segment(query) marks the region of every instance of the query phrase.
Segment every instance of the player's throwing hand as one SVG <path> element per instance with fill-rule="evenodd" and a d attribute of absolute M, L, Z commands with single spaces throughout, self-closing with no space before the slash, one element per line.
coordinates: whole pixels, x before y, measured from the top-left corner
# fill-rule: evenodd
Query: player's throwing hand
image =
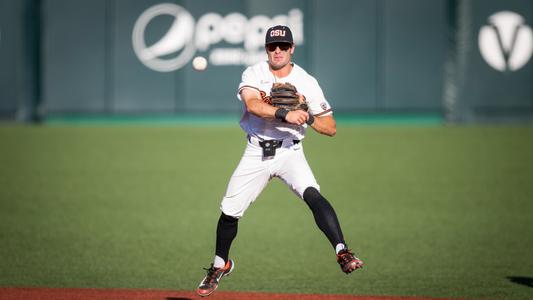
<path fill-rule="evenodd" d="M 294 111 L 290 111 L 285 118 L 285 120 L 289 123 L 298 125 L 302 125 L 306 123 L 309 117 L 308 113 L 302 110 L 296 110 Z"/>

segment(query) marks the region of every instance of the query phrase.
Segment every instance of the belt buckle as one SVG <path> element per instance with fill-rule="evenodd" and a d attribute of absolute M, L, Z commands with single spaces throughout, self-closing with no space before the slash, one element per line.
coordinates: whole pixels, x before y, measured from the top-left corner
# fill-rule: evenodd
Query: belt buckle
<path fill-rule="evenodd" d="M 259 144 L 263 150 L 263 157 L 268 158 L 270 157 L 274 157 L 276 153 L 276 149 L 281 147 L 283 142 L 282 140 L 265 140 L 263 141 L 259 141 Z"/>

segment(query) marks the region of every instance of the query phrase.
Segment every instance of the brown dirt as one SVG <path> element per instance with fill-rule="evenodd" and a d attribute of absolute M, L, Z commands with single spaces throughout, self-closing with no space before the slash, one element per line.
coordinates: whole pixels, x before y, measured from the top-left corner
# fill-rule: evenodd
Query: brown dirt
<path fill-rule="evenodd" d="M 89 289 L 57 288 L 0 288 L 0 300 L 104 300 L 106 299 L 113 300 L 183 300 L 202 299 L 193 291 L 150 290 L 130 289 Z M 269 299 L 280 300 L 290 299 L 311 300 L 446 300 L 444 299 L 413 297 L 387 296 L 365 296 L 343 295 L 309 294 L 283 294 L 251 292 L 237 292 L 217 291 L 205 299 L 208 300 L 245 300 L 249 299 L 258 300 L 265 300 Z"/>

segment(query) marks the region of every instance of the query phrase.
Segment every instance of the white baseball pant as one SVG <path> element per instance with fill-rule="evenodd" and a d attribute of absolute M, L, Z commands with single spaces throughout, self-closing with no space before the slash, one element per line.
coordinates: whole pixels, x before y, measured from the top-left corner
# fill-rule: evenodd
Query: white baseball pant
<path fill-rule="evenodd" d="M 277 177 L 281 179 L 298 197 L 303 198 L 304 191 L 309 187 L 313 187 L 320 191 L 320 188 L 306 160 L 303 150 L 302 142 L 294 144 L 292 140 L 284 140 L 281 148 L 276 149 L 276 155 L 272 158 L 263 158 L 262 149 L 259 145 L 258 139 L 254 137 L 250 137 L 243 155 L 229 182 L 226 193 L 221 203 L 221 209 L 224 214 L 237 218 L 242 217 L 247 208 L 253 203 L 272 178 Z"/>

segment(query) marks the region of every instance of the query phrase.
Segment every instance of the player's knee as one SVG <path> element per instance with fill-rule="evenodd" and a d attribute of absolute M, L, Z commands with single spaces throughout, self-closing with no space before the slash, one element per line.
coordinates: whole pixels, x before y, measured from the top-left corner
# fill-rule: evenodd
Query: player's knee
<path fill-rule="evenodd" d="M 320 193 L 315 187 L 308 187 L 304 192 L 303 194 L 303 198 L 306 203 L 312 208 L 318 204 L 322 202 L 327 201 Z"/>
<path fill-rule="evenodd" d="M 233 224 L 237 223 L 239 219 L 235 217 L 230 216 L 223 213 L 221 213 L 220 220 L 225 223 L 229 224 Z"/>
<path fill-rule="evenodd" d="M 240 205 L 236 205 L 230 201 L 228 201 L 224 199 L 221 204 L 220 209 L 221 215 L 223 215 L 230 218 L 239 219 L 242 217 L 244 210 Z"/>

